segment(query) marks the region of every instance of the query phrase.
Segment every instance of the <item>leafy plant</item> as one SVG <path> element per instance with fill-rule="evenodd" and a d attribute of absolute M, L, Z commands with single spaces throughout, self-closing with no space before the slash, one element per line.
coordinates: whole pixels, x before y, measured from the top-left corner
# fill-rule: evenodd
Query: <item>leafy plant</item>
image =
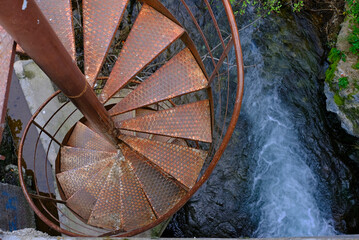
<path fill-rule="evenodd" d="M 325 74 L 326 74 L 326 81 L 331 87 L 332 81 L 334 79 L 335 73 L 336 70 L 339 62 L 341 60 L 345 62 L 346 60 L 346 56 L 343 52 L 336 48 L 332 48 L 330 52 L 329 51 L 328 59 L 331 64 L 327 70 Z"/>
<path fill-rule="evenodd" d="M 283 6 L 283 0 L 241 0 L 243 1 L 235 0 L 229 0 L 232 5 L 232 6 L 237 8 L 238 6 L 238 10 L 235 10 L 235 14 L 239 13 L 239 14 L 243 15 L 246 11 L 246 10 L 249 6 L 253 6 L 256 7 L 257 14 L 261 17 L 264 17 L 269 15 L 274 12 L 278 13 Z M 304 1 L 302 0 L 290 0 L 290 4 L 293 12 L 299 12 L 304 6 Z M 284 1 L 285 3 L 288 1 Z"/>
<path fill-rule="evenodd" d="M 347 2 L 349 9 L 347 12 L 347 16 L 348 14 L 356 24 L 359 24 L 359 17 L 358 19 L 359 13 L 359 2 L 358 4 L 357 0 L 347 0 Z"/>
<path fill-rule="evenodd" d="M 340 89 L 346 88 L 348 85 L 349 84 L 348 77 L 342 77 L 338 79 L 338 85 Z"/>
<path fill-rule="evenodd" d="M 338 49 L 336 48 L 332 48 L 330 52 L 329 53 L 328 58 L 331 63 L 339 62 L 339 60 L 343 60 L 344 62 L 346 61 L 346 57 L 345 53 L 344 53 Z"/>
<path fill-rule="evenodd" d="M 356 54 L 358 54 L 359 52 L 359 28 L 355 26 L 354 25 L 354 29 L 353 32 L 349 35 L 348 40 L 348 42 L 352 45 L 349 50 L 353 53 Z"/>
<path fill-rule="evenodd" d="M 304 6 L 304 2 L 302 1 L 298 1 L 298 2 L 293 4 L 293 12 L 300 12 L 301 10 Z"/>
<path fill-rule="evenodd" d="M 346 14 L 348 15 L 351 20 L 352 24 L 351 26 L 352 30 L 351 34 L 349 35 L 347 41 L 351 44 L 350 51 L 351 52 L 359 56 L 359 27 L 358 29 L 359 21 L 359 2 L 358 4 L 357 0 L 347 0 L 348 6 L 348 10 Z"/>
<path fill-rule="evenodd" d="M 359 67 L 359 62 L 358 62 L 352 66 L 353 69 L 357 69 L 358 71 Z"/>

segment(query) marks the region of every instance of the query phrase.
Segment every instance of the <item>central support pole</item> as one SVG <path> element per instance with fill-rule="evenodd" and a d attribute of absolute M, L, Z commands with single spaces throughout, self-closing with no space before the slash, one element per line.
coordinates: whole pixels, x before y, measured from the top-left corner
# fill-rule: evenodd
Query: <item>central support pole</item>
<path fill-rule="evenodd" d="M 83 74 L 77 66 L 46 19 L 37 5 L 34 0 L 0 0 L 0 24 L 38 65 L 66 96 L 68 96 L 86 118 L 101 133 L 110 141 L 117 145 L 117 131 L 112 120 L 104 107 L 99 101 L 91 87 L 87 82 Z"/>

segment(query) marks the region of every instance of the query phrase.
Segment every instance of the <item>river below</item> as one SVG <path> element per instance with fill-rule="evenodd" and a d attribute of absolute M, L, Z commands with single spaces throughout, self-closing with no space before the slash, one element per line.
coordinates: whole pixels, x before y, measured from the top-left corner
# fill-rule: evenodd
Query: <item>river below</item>
<path fill-rule="evenodd" d="M 349 136 L 341 129 L 336 117 L 326 111 L 323 89 L 324 74 L 327 67 L 326 54 L 314 25 L 305 15 L 296 15 L 285 11 L 280 14 L 273 14 L 247 27 L 240 31 L 244 60 L 246 67 L 244 100 L 239 120 L 229 145 L 211 177 L 183 208 L 175 215 L 164 233 L 164 237 L 281 237 L 326 236 L 341 234 L 358 233 L 358 184 L 356 172 L 358 171 L 358 151 L 354 146 L 357 140 Z M 239 29 L 256 20 L 255 14 L 250 11 L 245 15 L 237 17 Z M 234 101 L 234 96 L 230 96 L 230 101 Z"/>

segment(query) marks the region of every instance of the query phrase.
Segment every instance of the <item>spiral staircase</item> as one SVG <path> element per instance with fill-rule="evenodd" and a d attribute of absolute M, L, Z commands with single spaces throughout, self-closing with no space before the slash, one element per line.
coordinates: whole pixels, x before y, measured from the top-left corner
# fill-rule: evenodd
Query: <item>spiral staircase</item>
<path fill-rule="evenodd" d="M 56 121 L 56 117 L 52 117 L 42 126 L 36 122 L 36 117 L 59 93 L 54 94 L 38 110 L 28 124 L 21 142 L 19 154 L 19 169 L 23 168 L 23 157 L 22 150 L 26 145 L 28 129 L 35 125 L 41 134 L 46 133 L 52 142 L 58 144 L 55 175 L 58 191 L 56 196 L 51 194 L 46 198 L 29 192 L 21 178 L 23 190 L 31 206 L 42 220 L 58 231 L 71 236 L 85 236 L 89 234 L 77 232 L 65 227 L 57 217 L 45 215 L 33 202 L 33 198 L 64 205 L 84 224 L 90 228 L 100 229 L 98 236 L 131 236 L 155 226 L 172 215 L 193 195 L 209 176 L 224 150 L 232 133 L 238 117 L 241 102 L 243 83 L 243 68 L 239 43 L 238 33 L 229 2 L 224 0 L 223 7 L 226 11 L 232 35 L 226 46 L 219 30 L 223 51 L 215 64 L 210 49 L 208 52 L 214 62 L 211 75 L 206 68 L 195 45 L 187 31 L 165 6 L 156 0 L 139 1 L 140 8 L 136 19 L 98 98 L 99 103 L 106 105 L 105 120 L 109 122 L 110 130 L 103 131 L 97 122 L 92 120 L 85 112 L 92 106 L 90 101 L 86 107 L 76 101 L 89 91 L 86 86 L 95 87 L 103 66 L 130 0 L 82 0 L 84 71 L 83 75 L 87 83 L 83 89 L 78 89 L 77 94 L 70 94 L 66 87 L 59 87 L 70 100 L 65 104 L 73 102 L 83 114 L 72 127 L 66 130 L 66 135 L 61 139 L 56 138 L 57 130 L 54 134 L 46 131 L 47 123 Z M 221 137 L 216 139 L 213 146 L 215 124 L 214 101 L 211 86 L 218 77 L 224 61 L 233 46 L 237 62 L 237 76 L 236 101 L 229 124 L 224 120 Z M 71 1 L 65 0 L 49 0 L 23 1 L 15 0 L 22 3 L 22 11 L 36 11 L 35 1 L 74 63 L 76 61 L 75 40 Z M 9 84 L 15 50 L 12 37 L 0 26 L 0 78 L 2 88 Z M 162 65 L 150 76 L 144 80 L 134 80 L 138 74 L 176 42 L 181 42 L 184 47 Z M 174 104 L 173 99 L 196 92 L 204 92 L 202 98 L 182 104 Z M 36 60 L 39 53 L 22 46 L 23 39 L 15 34 L 14 38 L 25 50 L 17 48 Z M 40 59 L 39 65 L 50 78 L 55 70 L 50 69 Z M 204 1 L 207 6 L 217 30 L 218 26 L 208 1 Z M 3 90 L 0 94 L 4 96 L 2 102 L 6 110 L 6 96 L 8 92 Z M 194 17 L 185 1 L 181 1 L 192 17 Z M 125 94 L 120 94 L 124 88 L 131 89 Z M 229 115 L 227 96 L 226 115 Z M 60 129 L 65 121 L 58 123 Z M 66 112 L 63 107 L 57 110 Z M 39 54 L 44 57 L 46 51 Z M 205 38 L 203 44 L 208 45 Z"/>

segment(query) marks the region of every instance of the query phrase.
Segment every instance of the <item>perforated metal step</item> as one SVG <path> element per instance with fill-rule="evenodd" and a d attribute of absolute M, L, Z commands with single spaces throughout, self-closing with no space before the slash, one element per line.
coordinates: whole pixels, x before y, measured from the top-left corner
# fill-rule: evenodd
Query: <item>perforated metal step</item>
<path fill-rule="evenodd" d="M 155 58 L 172 43 L 180 37 L 185 32 L 182 28 L 149 6 L 144 4 L 120 53 L 113 69 L 100 97 L 101 101 L 105 102 L 115 94 L 119 90 L 126 85 L 126 83 L 145 67 L 149 63 Z"/>

